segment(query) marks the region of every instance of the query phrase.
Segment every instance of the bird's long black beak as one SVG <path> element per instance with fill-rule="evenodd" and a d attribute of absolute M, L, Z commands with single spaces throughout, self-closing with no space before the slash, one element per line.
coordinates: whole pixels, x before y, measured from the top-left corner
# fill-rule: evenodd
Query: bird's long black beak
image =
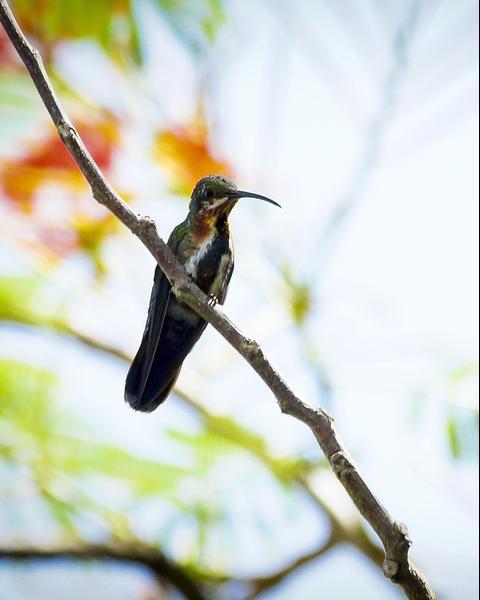
<path fill-rule="evenodd" d="M 228 195 L 232 199 L 237 199 L 247 197 L 256 198 L 265 201 L 281 208 L 281 205 L 269 198 L 258 194 L 245 191 L 241 191 L 239 190 Z"/>

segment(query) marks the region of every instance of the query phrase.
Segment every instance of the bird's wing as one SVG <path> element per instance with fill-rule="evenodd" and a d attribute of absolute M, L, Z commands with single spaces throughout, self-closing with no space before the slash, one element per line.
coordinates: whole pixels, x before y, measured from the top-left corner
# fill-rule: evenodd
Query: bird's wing
<path fill-rule="evenodd" d="M 145 328 L 140 346 L 128 372 L 125 387 L 125 400 L 135 409 L 139 408 L 151 368 L 160 337 L 169 300 L 170 294 L 170 285 L 166 277 L 158 265 L 155 270 L 154 282 L 151 295 Z"/>
<path fill-rule="evenodd" d="M 171 285 L 158 264 L 155 270 L 154 281 L 150 299 L 147 319 L 141 343 L 127 375 L 125 387 L 125 399 L 134 409 L 138 409 L 142 402 L 142 398 L 150 373 L 162 332 L 163 325 L 171 293 Z M 175 228 L 169 239 L 168 244 L 174 252 L 178 249 L 182 224 Z"/>
<path fill-rule="evenodd" d="M 228 289 L 229 284 L 233 273 L 234 265 L 233 256 L 228 264 L 223 282 L 217 296 L 217 300 L 220 305 L 223 305 L 225 301 Z"/>

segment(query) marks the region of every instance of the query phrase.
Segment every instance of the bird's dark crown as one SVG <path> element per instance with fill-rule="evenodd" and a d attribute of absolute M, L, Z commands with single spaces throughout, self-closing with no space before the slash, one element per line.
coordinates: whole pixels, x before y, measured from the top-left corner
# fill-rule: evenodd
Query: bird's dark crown
<path fill-rule="evenodd" d="M 193 191 L 189 208 L 191 214 L 200 214 L 204 216 L 213 215 L 228 214 L 239 198 L 254 198 L 262 200 L 280 207 L 278 203 L 265 196 L 250 192 L 239 190 L 233 182 L 224 176 L 220 175 L 211 175 L 201 179 L 196 185 Z"/>
<path fill-rule="evenodd" d="M 224 198 L 229 196 L 233 193 L 237 191 L 236 185 L 230 180 L 224 176 L 218 175 L 210 175 L 199 180 L 194 189 L 191 197 L 190 210 L 198 211 L 203 205 L 208 206 L 209 203 L 213 203 L 216 199 Z"/>

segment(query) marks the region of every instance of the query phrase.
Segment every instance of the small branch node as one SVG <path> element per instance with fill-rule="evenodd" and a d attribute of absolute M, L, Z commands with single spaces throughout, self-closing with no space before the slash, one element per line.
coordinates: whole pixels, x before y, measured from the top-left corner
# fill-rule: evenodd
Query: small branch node
<path fill-rule="evenodd" d="M 108 200 L 105 193 L 105 188 L 99 183 L 94 183 L 91 185 L 92 193 L 92 194 L 95 200 L 100 204 L 104 206 L 108 207 Z"/>
<path fill-rule="evenodd" d="M 144 216 L 140 216 L 139 214 L 139 226 L 143 227 L 146 231 L 150 231 L 155 230 L 156 232 L 156 225 L 154 219 L 146 215 Z"/>
<path fill-rule="evenodd" d="M 57 128 L 58 132 L 62 140 L 66 143 L 72 139 L 76 136 L 76 130 L 72 126 L 72 125 L 64 120 L 59 122 Z"/>
<path fill-rule="evenodd" d="M 327 411 L 323 408 L 318 408 L 318 407 L 314 409 L 317 418 L 320 418 L 325 420 L 328 421 L 331 426 L 333 426 L 334 422 L 334 417 Z"/>
<path fill-rule="evenodd" d="M 383 563 L 383 572 L 386 578 L 391 579 L 395 578 L 399 570 L 400 566 L 398 562 L 394 560 L 390 559 L 385 559 Z"/>
<path fill-rule="evenodd" d="M 242 349 L 247 358 L 254 364 L 258 363 L 260 361 L 264 358 L 263 352 L 258 343 L 254 340 L 246 337 L 242 343 Z"/>
<path fill-rule="evenodd" d="M 398 540 L 397 545 L 405 551 L 409 551 L 408 550 L 412 544 L 412 542 L 409 536 L 407 527 L 404 523 L 400 523 L 396 522 L 394 526 L 395 531 L 398 535 Z"/>
<path fill-rule="evenodd" d="M 149 216 L 137 215 L 137 221 L 133 223 L 130 229 L 136 235 L 140 237 L 144 237 L 145 236 L 151 239 L 157 237 L 158 233 L 156 227 L 155 221 Z"/>
<path fill-rule="evenodd" d="M 396 524 L 397 526 L 398 531 L 405 537 L 408 538 L 408 529 L 406 525 L 406 524 L 400 522 Z"/>
<path fill-rule="evenodd" d="M 355 470 L 350 460 L 345 451 L 338 451 L 330 456 L 330 461 L 333 470 L 338 479 L 343 480 L 352 473 L 356 471 Z"/>

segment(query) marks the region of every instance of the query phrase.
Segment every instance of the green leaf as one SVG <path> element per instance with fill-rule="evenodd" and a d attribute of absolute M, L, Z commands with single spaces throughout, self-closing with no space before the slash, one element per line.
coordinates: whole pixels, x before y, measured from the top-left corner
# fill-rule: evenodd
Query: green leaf
<path fill-rule="evenodd" d="M 198 52 L 214 41 L 219 29 L 225 20 L 225 14 L 222 0 L 195 0 L 188 2 L 177 0 L 156 0 L 158 5 L 163 11 L 166 19 L 181 41 L 190 49 Z"/>
<path fill-rule="evenodd" d="M 287 303 L 289 310 L 295 323 L 300 327 L 304 324 L 312 309 L 313 299 L 312 290 L 308 284 L 297 280 L 294 275 L 290 266 L 286 263 L 283 268 L 283 279 L 286 287 Z"/>
<path fill-rule="evenodd" d="M 452 406 L 449 413 L 446 417 L 446 422 L 445 429 L 449 448 L 452 458 L 456 460 L 469 460 L 476 461 L 478 457 L 478 442 L 479 432 L 478 411 L 463 408 Z"/>
<path fill-rule="evenodd" d="M 223 24 L 225 17 L 221 1 L 219 0 L 210 0 L 206 3 L 209 5 L 209 11 L 207 15 L 204 19 L 202 24 L 203 30 L 207 38 L 211 42 L 213 42 L 221 25 Z"/>
<path fill-rule="evenodd" d="M 447 417 L 446 426 L 446 430 L 449 447 L 452 457 L 456 459 L 460 457 L 460 443 L 459 436 L 458 425 L 455 419 L 451 415 Z"/>
<path fill-rule="evenodd" d="M 22 363 L 4 359 L 0 359 L 0 419 L 7 419 L 14 423 L 21 430 L 34 433 L 38 438 L 43 438 L 51 429 L 52 417 L 51 395 L 56 379 L 53 374 Z"/>
<path fill-rule="evenodd" d="M 67 40 L 91 40 L 95 42 L 119 64 L 141 64 L 142 60 L 141 34 L 133 0 L 54 0 L 45 0 L 40 3 L 33 0 L 12 0 L 12 9 L 25 33 L 39 39 L 43 47 L 43 54 L 48 59 L 55 44 Z M 198 50 L 213 40 L 224 19 L 224 13 L 221 0 L 156 0 L 157 6 L 161 9 L 170 25 L 181 41 L 185 42 L 191 49 Z"/>
<path fill-rule="evenodd" d="M 9 320 L 21 323 L 47 326 L 60 331 L 66 329 L 66 302 L 56 294 L 51 286 L 47 285 L 45 280 L 39 277 L 9 276 L 0 276 L 0 320 Z"/>
<path fill-rule="evenodd" d="M 45 483 L 60 475 L 73 478 L 95 474 L 123 481 L 140 497 L 161 492 L 173 491 L 185 477 L 192 477 L 197 473 L 193 470 L 136 456 L 119 447 L 97 442 L 78 434 L 73 420 L 60 412 L 56 407 L 53 395 L 56 379 L 53 374 L 15 361 L 0 359 L 0 424 L 3 434 L 2 454 L 6 457 L 13 457 L 34 467 L 38 478 Z"/>
<path fill-rule="evenodd" d="M 51 439 L 51 451 L 49 455 L 51 469 L 71 475 L 88 475 L 96 473 L 103 476 L 121 480 L 129 484 L 134 492 L 140 496 L 145 496 L 174 489 L 185 477 L 195 476 L 194 470 L 143 458 L 134 455 L 117 446 L 112 446 L 78 438 L 55 435 Z"/>
<path fill-rule="evenodd" d="M 281 483 L 291 483 L 295 480 L 303 477 L 318 464 L 314 464 L 302 459 L 275 456 L 270 450 L 263 437 L 240 425 L 230 418 L 205 412 L 203 416 L 204 420 L 204 427 L 201 431 L 194 434 L 189 434 L 170 430 L 169 434 L 181 442 L 190 446 L 195 449 L 195 457 L 202 465 L 204 470 L 209 469 L 215 462 L 229 453 L 246 451 L 264 464 Z"/>
<path fill-rule="evenodd" d="M 461 364 L 456 368 L 451 370 L 448 375 L 448 379 L 453 382 L 461 382 L 472 377 L 478 377 L 478 372 L 479 368 L 478 361 L 473 360 Z"/>
<path fill-rule="evenodd" d="M 56 43 L 66 40 L 93 40 L 103 48 L 114 60 L 123 61 L 125 56 L 138 63 L 141 59 L 137 28 L 132 9 L 131 0 L 73 0 L 46 0 L 40 3 L 29 0 L 12 0 L 12 9 L 25 33 L 32 35 L 39 39 L 43 47 L 43 52 L 47 59 L 51 53 L 51 49 Z"/>

